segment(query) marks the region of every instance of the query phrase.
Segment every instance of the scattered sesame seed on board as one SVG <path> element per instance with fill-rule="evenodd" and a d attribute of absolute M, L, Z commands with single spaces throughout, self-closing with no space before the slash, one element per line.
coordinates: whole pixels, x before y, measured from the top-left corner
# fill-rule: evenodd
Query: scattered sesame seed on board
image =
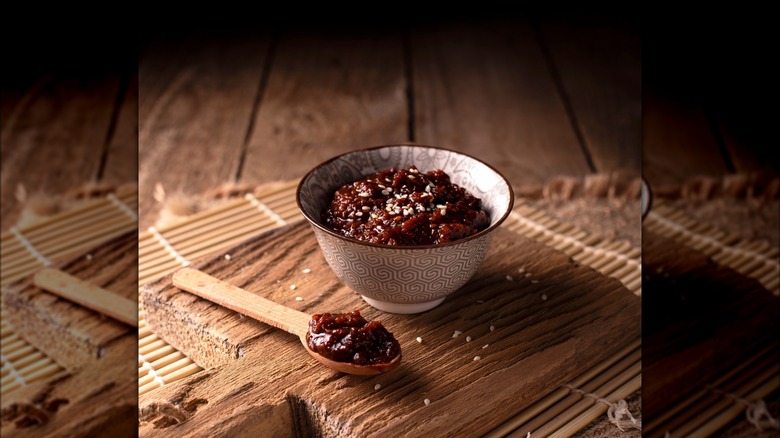
<path fill-rule="evenodd" d="M 377 383 L 374 387 L 374 390 L 379 390 L 381 388 L 381 384 Z"/>
<path fill-rule="evenodd" d="M 426 406 L 430 404 L 431 403 L 430 399 L 426 398 L 425 400 L 424 398 L 424 403 Z"/>
<path fill-rule="evenodd" d="M 297 289 L 297 285 L 295 284 L 291 284 L 290 287 L 291 290 L 293 290 Z"/>
<path fill-rule="evenodd" d="M 525 272 L 524 267 L 523 269 L 522 267 L 518 269 L 518 272 L 522 274 L 523 273 Z"/>
<path fill-rule="evenodd" d="M 296 299 L 294 300 L 299 301 L 303 301 L 303 298 L 299 296 L 298 296 L 294 298 Z"/>
<path fill-rule="evenodd" d="M 469 336 L 466 337 L 466 342 L 471 342 L 472 338 Z"/>
<path fill-rule="evenodd" d="M 535 284 L 539 283 L 539 280 L 531 280 L 530 282 L 533 284 Z"/>
<path fill-rule="evenodd" d="M 529 272 L 527 272 L 526 274 L 525 272 L 525 277 L 529 277 L 533 275 Z"/>
<path fill-rule="evenodd" d="M 418 343 L 422 343 L 422 339 L 421 337 L 417 337 L 416 340 Z"/>
<path fill-rule="evenodd" d="M 92 254 L 88 254 L 85 256 L 88 261 L 91 261 L 93 258 Z"/>
<path fill-rule="evenodd" d="M 311 273 L 313 271 L 309 268 L 306 268 L 301 271 L 305 274 Z"/>
<path fill-rule="evenodd" d="M 513 281 L 513 277 L 510 275 L 506 275 L 506 279 L 509 281 Z"/>
<path fill-rule="evenodd" d="M 462 334 L 462 332 L 457 330 L 455 330 L 452 336 L 452 338 L 455 338 L 461 334 Z"/>
<path fill-rule="evenodd" d="M 224 257 L 225 260 L 231 260 L 231 258 L 232 258 L 230 254 L 225 254 Z"/>
<path fill-rule="evenodd" d="M 495 329 L 495 326 L 491 325 L 489 329 L 492 333 Z"/>
<path fill-rule="evenodd" d="M 479 356 L 475 356 L 473 360 L 476 361 L 482 360 L 481 359 L 481 357 Z"/>
<path fill-rule="evenodd" d="M 544 300 L 542 301 L 547 300 L 547 296 L 546 294 L 542 294 L 541 299 Z"/>
<path fill-rule="evenodd" d="M 489 344 L 486 344 L 481 348 L 484 349 L 488 348 Z"/>

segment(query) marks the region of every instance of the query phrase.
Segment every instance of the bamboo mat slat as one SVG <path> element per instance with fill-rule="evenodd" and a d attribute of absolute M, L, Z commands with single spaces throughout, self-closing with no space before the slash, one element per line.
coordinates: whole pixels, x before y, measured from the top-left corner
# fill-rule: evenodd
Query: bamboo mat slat
<path fill-rule="evenodd" d="M 80 206 L 54 215 L 23 227 L 13 227 L 0 236 L 0 286 L 4 287 L 16 280 L 23 278 L 43 267 L 129 231 L 137 229 L 137 187 L 123 186 L 114 194 L 88 201 Z M 63 368 L 43 353 L 17 336 L 7 321 L 4 310 L 1 314 L 2 344 L 0 351 L 0 362 L 2 366 L 2 386 L 0 392 L 5 395 L 33 382 L 65 372 Z"/>

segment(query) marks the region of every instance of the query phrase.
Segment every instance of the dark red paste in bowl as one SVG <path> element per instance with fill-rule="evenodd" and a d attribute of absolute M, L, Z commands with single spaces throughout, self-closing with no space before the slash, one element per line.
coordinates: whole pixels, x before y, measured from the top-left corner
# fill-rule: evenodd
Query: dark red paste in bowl
<path fill-rule="evenodd" d="M 469 237 L 489 227 L 490 221 L 488 215 L 482 208 L 481 199 L 473 196 L 467 190 L 451 182 L 449 177 L 442 169 L 421 173 L 414 165 L 407 169 L 390 168 L 339 188 L 323 216 L 325 226 L 347 237 L 372 243 L 396 246 L 437 245 Z"/>
<path fill-rule="evenodd" d="M 356 310 L 350 313 L 337 314 L 327 313 L 313 315 L 309 323 L 309 330 L 307 336 L 307 342 L 310 349 L 329 359 L 339 362 L 347 362 L 359 365 L 371 365 L 388 363 L 400 353 L 400 345 L 390 332 L 378 321 L 368 321 L 362 317 L 360 311 Z"/>

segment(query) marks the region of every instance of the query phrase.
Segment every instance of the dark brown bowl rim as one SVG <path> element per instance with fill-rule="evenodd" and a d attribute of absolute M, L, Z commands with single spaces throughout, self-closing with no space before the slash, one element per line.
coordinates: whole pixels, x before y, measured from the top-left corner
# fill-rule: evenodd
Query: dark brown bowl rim
<path fill-rule="evenodd" d="M 487 163 L 471 155 L 451 149 L 414 143 L 400 143 L 375 146 L 353 150 L 340 154 L 320 163 L 304 175 L 299 182 L 296 189 L 296 203 L 299 210 L 310 224 L 330 235 L 345 241 L 361 245 L 392 250 L 396 249 L 411 250 L 426 250 L 458 245 L 483 236 L 490 233 L 499 227 L 508 217 L 514 207 L 514 192 L 512 186 L 503 174 Z M 471 236 L 443 244 L 425 245 L 403 245 L 393 246 L 361 241 L 341 235 L 320 224 L 308 215 L 301 205 L 300 193 L 304 182 L 316 171 L 320 168 L 347 155 L 366 152 L 390 147 L 415 147 L 440 150 L 461 155 L 476 161 L 486 166 L 503 180 L 509 189 L 509 201 L 506 211 L 498 220 L 487 228 Z"/>

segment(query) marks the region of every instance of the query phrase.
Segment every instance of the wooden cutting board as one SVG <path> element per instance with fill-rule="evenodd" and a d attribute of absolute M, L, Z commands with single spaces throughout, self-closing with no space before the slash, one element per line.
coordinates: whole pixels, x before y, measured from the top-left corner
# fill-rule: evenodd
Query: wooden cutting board
<path fill-rule="evenodd" d="M 148 325 L 162 338 L 208 369 L 140 397 L 141 435 L 169 434 L 222 436 L 238 433 L 261 433 L 265 436 L 313 435 L 346 436 L 425 434 L 479 436 L 637 338 L 640 333 L 640 300 L 618 281 L 576 263 L 565 254 L 507 230 L 498 229 L 486 258 L 471 281 L 437 308 L 418 315 L 386 314 L 370 307 L 330 271 L 308 223 L 300 222 L 264 234 L 193 266 L 274 301 L 308 313 L 360 310 L 367 319 L 378 319 L 398 338 L 404 354 L 401 366 L 388 374 L 367 377 L 340 374 L 321 366 L 307 355 L 297 338 L 172 287 L 169 275 L 141 291 Z"/>
<path fill-rule="evenodd" d="M 66 369 L 52 376 L 4 394 L 2 400 L 2 436 L 31 437 L 50 436 L 75 437 L 134 436 L 137 431 L 137 328 L 116 321 L 101 314 L 37 288 L 31 275 L 4 288 L 2 296 L 9 323 L 19 336 Z M 137 299 L 137 233 L 132 231 L 52 266 L 80 279 L 128 298 Z"/>

